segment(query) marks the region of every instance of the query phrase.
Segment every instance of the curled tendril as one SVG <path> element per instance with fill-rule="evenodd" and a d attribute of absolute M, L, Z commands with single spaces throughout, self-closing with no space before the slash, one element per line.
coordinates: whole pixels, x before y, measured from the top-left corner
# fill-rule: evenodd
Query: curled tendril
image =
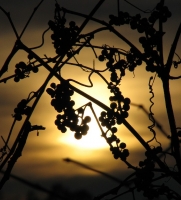
<path fill-rule="evenodd" d="M 47 32 L 51 29 L 49 28 L 48 28 L 43 32 L 42 37 L 42 43 L 39 45 L 35 47 L 32 47 L 30 48 L 31 50 L 39 48 L 43 46 L 44 44 L 44 37 L 46 33 Z"/>
<path fill-rule="evenodd" d="M 152 128 L 154 128 L 156 123 L 154 117 L 153 118 L 154 113 L 152 112 L 152 108 L 154 104 L 155 103 L 151 100 L 154 98 L 154 94 L 152 86 L 154 81 L 154 79 L 151 85 L 151 82 L 153 78 L 154 77 L 150 77 L 149 82 L 149 91 L 150 89 L 149 93 L 153 94 L 152 95 L 149 100 L 150 100 L 151 104 L 149 108 L 149 119 L 152 123 L 149 127 L 148 125 L 149 130 L 153 133 L 153 138 L 150 140 L 146 142 L 149 143 L 155 139 L 157 143 L 159 143 L 161 147 L 161 143 L 158 142 L 156 138 L 156 133 L 154 129 Z"/>
<path fill-rule="evenodd" d="M 71 81 L 83 86 L 88 87 L 93 87 L 93 84 L 91 80 L 91 75 L 95 72 L 93 71 L 89 74 L 88 78 L 90 85 L 86 85 L 73 79 L 68 79 L 66 80 L 70 82 Z"/>
<path fill-rule="evenodd" d="M 174 67 L 174 68 L 178 68 L 178 66 L 181 62 L 181 60 L 180 56 L 176 53 L 174 54 L 178 57 L 179 61 L 173 61 Z"/>

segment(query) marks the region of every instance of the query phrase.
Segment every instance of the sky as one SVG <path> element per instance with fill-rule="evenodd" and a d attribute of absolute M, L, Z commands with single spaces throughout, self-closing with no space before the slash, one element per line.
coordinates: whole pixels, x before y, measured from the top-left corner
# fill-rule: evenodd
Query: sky
<path fill-rule="evenodd" d="M 34 124 L 45 126 L 46 130 L 40 131 L 38 137 L 36 131 L 30 133 L 25 148 L 21 157 L 19 158 L 12 171 L 13 174 L 49 189 L 56 183 L 59 183 L 73 191 L 81 189 L 85 189 L 94 195 L 101 194 L 118 184 L 92 171 L 83 168 L 77 165 L 63 161 L 64 158 L 70 158 L 90 166 L 96 169 L 113 175 L 120 179 L 124 179 L 127 174 L 127 167 L 119 160 L 114 160 L 107 144 L 102 137 L 95 120 L 89 108 L 86 109 L 86 114 L 91 116 L 90 129 L 87 136 L 80 140 L 76 140 L 73 134 L 69 131 L 64 134 L 58 131 L 54 123 L 57 113 L 50 104 L 51 98 L 45 91 L 30 120 Z M 13 121 L 12 115 L 15 107 L 20 100 L 26 98 L 31 91 L 36 91 L 42 84 L 49 73 L 45 69 L 41 68 L 38 74 L 31 74 L 29 78 L 20 81 L 19 84 L 10 79 L 6 84 L 0 82 L 0 135 L 6 138 L 11 125 Z M 145 67 L 144 65 L 137 68 L 134 73 L 128 72 L 121 82 L 120 88 L 124 96 L 130 98 L 133 103 L 138 104 L 142 104 L 148 111 L 150 104 L 149 100 L 150 96 L 148 85 L 149 78 L 154 74 L 144 72 Z M 35 14 L 21 40 L 29 47 L 38 46 L 41 42 L 41 37 L 42 33 L 48 26 L 47 22 L 53 19 L 54 5 L 54 1 L 45 0 L 38 10 Z M 0 0 L 0 6 L 10 13 L 12 19 L 15 26 L 20 34 L 24 26 L 36 5 L 38 1 L 20 1 Z M 181 4 L 179 0 L 172 1 L 166 0 L 165 3 L 171 9 L 172 16 L 165 25 L 164 29 L 166 33 L 164 36 L 164 49 L 165 63 L 174 37 L 174 35 L 181 20 L 180 10 Z M 4 13 L 0 11 L 0 69 L 13 46 L 16 39 L 11 27 Z M 117 134 L 120 139 L 126 143 L 130 153 L 129 159 L 130 163 L 138 166 L 138 161 L 144 157 L 144 149 L 125 127 L 121 125 Z M 31 191 L 37 194 L 41 199 L 47 195 L 42 192 L 38 192 L 27 186 L 12 179 L 10 179 L 5 185 L 0 193 L 8 200 L 19 198 L 19 200 L 24 200 L 27 192 Z M 161 124 L 169 135 L 169 128 L 166 113 L 161 82 L 158 77 L 155 80 L 153 87 L 155 94 L 154 100 L 155 104 L 153 108 L 155 117 Z M 135 106 L 131 106 L 128 121 L 141 135 L 146 141 L 150 139 L 151 135 L 147 127 L 151 124 L 148 118 L 142 110 Z M 109 106 L 109 98 L 110 94 L 107 90 L 105 83 L 97 76 L 93 74 L 92 79 L 94 84 L 93 88 L 89 89 L 73 83 L 75 86 Z M 60 7 L 64 7 L 68 9 L 89 14 L 94 7 L 97 1 L 63 0 L 59 0 Z M 97 35 L 93 42 L 96 45 L 102 45 L 106 44 L 124 49 L 129 50 L 127 45 L 109 32 L 104 32 Z M 181 119 L 181 109 L 180 104 L 181 92 L 180 88 L 181 80 L 171 82 L 170 87 L 175 115 L 178 126 Z M 62 71 L 62 76 L 66 79 L 70 78 L 88 84 L 88 74 L 77 68 L 66 65 Z M 79 62 L 90 67 L 94 67 L 99 69 L 104 68 L 105 62 L 101 64 L 91 51 L 86 49 L 81 54 L 76 56 Z M 107 0 L 96 13 L 94 17 L 109 21 L 108 15 L 117 12 L 116 5 L 116 1 L 109 1 Z M 50 38 L 51 32 L 45 36 L 45 44 L 42 48 L 34 51 L 41 56 L 45 54 L 49 57 L 55 55 Z M 10 64 L 8 72 L 1 77 L 0 80 L 13 74 L 15 64 L 21 61 L 28 62 L 26 53 L 19 51 Z M 130 30 L 128 26 L 118 28 L 118 30 L 132 42 L 140 48 L 138 40 L 139 36 L 137 32 Z M 146 0 L 136 1 L 129 2 L 133 3 L 143 10 L 152 10 L 157 2 L 157 0 L 151 1 Z M 139 13 L 143 16 L 145 15 L 131 6 L 124 1 L 120 1 L 120 10 L 129 12 L 133 14 Z M 73 97 L 76 103 L 75 109 L 89 102 L 89 100 L 77 94 Z M 158 138 L 163 144 L 164 149 L 168 147 L 169 141 L 157 128 Z M 86 33 L 101 26 L 93 22 L 89 22 L 83 33 Z M 67 21 L 76 20 L 77 24 L 81 24 L 83 20 L 79 17 L 71 15 L 66 15 Z M 19 122 L 15 127 L 10 143 L 13 144 L 13 140 L 21 126 L 22 122 Z M 97 105 L 92 104 L 98 117 L 102 110 Z M 173 75 L 180 74 L 181 70 L 179 69 L 171 71 Z M 180 51 L 181 41 L 180 39 L 176 53 Z M 54 77 L 48 85 L 52 82 L 58 83 Z M 0 139 L 0 147 L 4 144 Z M 106 78 L 109 75 L 105 73 Z"/>

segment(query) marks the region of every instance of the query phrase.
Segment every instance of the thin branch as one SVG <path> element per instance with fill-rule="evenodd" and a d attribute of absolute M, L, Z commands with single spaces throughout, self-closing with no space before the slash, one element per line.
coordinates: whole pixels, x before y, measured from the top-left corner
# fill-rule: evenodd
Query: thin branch
<path fill-rule="evenodd" d="M 175 161 L 176 159 L 178 169 L 181 174 L 181 160 L 180 147 L 179 140 L 176 129 L 176 123 L 173 108 L 172 104 L 170 91 L 169 86 L 169 80 L 164 78 L 162 78 L 164 94 L 165 101 L 166 107 L 167 115 L 169 122 L 170 129 L 171 133 L 171 144 L 172 150 L 174 153 Z M 181 176 L 180 179 L 181 181 Z"/>
<path fill-rule="evenodd" d="M 70 162 L 75 164 L 81 167 L 97 173 L 102 175 L 108 178 L 109 179 L 114 181 L 118 183 L 122 183 L 122 180 L 119 179 L 115 177 L 104 172 L 100 171 L 88 166 L 89 165 L 86 165 L 82 163 L 69 158 L 65 158 L 63 159 L 64 161 L 69 163 Z"/>
<path fill-rule="evenodd" d="M 26 24 L 25 25 L 25 26 L 22 31 L 19 37 L 19 40 L 21 38 L 25 31 L 30 22 L 33 17 L 35 13 L 38 9 L 41 4 L 42 4 L 44 0 L 41 0 L 39 4 L 35 7 L 33 11 Z"/>
<path fill-rule="evenodd" d="M 119 54 L 126 56 L 127 55 L 127 51 L 123 49 L 114 47 L 115 50 L 116 49 L 117 50 Z M 89 45 L 84 45 L 84 47 L 88 47 L 92 48 L 92 47 L 96 49 L 104 49 L 106 48 L 102 46 L 92 45 L 91 45 L 87 44 Z M 77 44 L 77 43 L 73 46 L 80 46 L 83 44 Z M 106 47 L 107 50 L 109 50 L 113 48 L 113 47 L 108 47 L 110 48 Z"/>
<path fill-rule="evenodd" d="M 8 143 L 12 133 L 12 131 L 14 127 L 16 120 L 15 118 L 13 121 L 13 123 L 9 132 L 8 137 L 5 144 L 5 149 L 8 145 Z"/>
<path fill-rule="evenodd" d="M 43 46 L 44 44 L 44 34 L 45 36 L 46 32 L 49 32 L 47 31 L 51 29 L 49 28 L 48 28 L 43 32 L 42 37 L 42 43 L 39 45 L 35 47 L 32 47 L 30 48 L 31 50 L 39 48 Z"/>
<path fill-rule="evenodd" d="M 133 4 L 126 0 L 124 0 L 125 2 L 131 5 L 131 6 L 144 13 L 150 13 L 155 9 L 154 7 L 151 11 L 149 10 L 150 11 L 145 11 L 141 9 Z"/>
<path fill-rule="evenodd" d="M 163 28 L 162 15 L 160 15 L 159 20 L 159 38 L 160 36 L 158 44 L 158 50 L 160 54 L 160 63 L 163 68 L 164 63 L 163 58 L 163 37 L 162 32 L 163 34 Z M 164 0 L 161 0 L 160 3 L 161 7 L 165 6 L 164 5 Z"/>
<path fill-rule="evenodd" d="M 77 37 L 78 36 L 87 24 L 90 20 L 92 17 L 104 2 L 106 0 L 99 0 L 99 1 L 92 11 L 90 13 L 85 19 L 85 20 L 80 27 L 77 33 Z"/>
<path fill-rule="evenodd" d="M 23 132 L 20 138 L 19 138 L 17 147 L 14 153 L 8 162 L 8 165 L 3 177 L 2 178 L 0 182 L 0 189 L 2 188 L 5 183 L 9 178 L 11 171 L 18 158 L 22 155 L 22 152 L 24 147 L 30 130 L 31 125 L 28 121 L 27 125 L 23 131 Z"/>
<path fill-rule="evenodd" d="M 0 83 L 5 83 L 10 79 L 15 77 L 15 73 L 14 75 L 9 76 L 0 80 Z"/>
<path fill-rule="evenodd" d="M 2 10 L 4 12 L 8 19 L 10 23 L 15 34 L 17 39 L 19 39 L 19 36 L 13 22 L 12 21 L 11 16 L 10 18 L 10 13 L 6 12 L 0 5 L 0 10 Z"/>
<path fill-rule="evenodd" d="M 175 76 L 169 76 L 169 79 L 172 80 L 177 80 L 181 78 L 181 76 L 173 77 Z"/>
<path fill-rule="evenodd" d="M 5 62 L 0 71 L 0 78 L 7 70 L 8 72 L 8 67 L 10 62 L 16 53 L 19 49 L 18 44 L 17 46 L 17 42 L 16 42 L 11 52 L 7 58 Z"/>
<path fill-rule="evenodd" d="M 21 183 L 30 187 L 34 189 L 45 193 L 52 196 L 52 197 L 56 197 L 62 199 L 62 200 L 66 200 L 69 198 L 64 198 L 66 197 L 59 195 L 61 194 L 58 194 L 53 191 L 47 189 L 38 184 L 33 183 L 29 181 L 27 181 L 27 180 L 13 174 L 10 174 L 10 178 L 11 178 Z M 0 173 L 4 174 L 6 172 L 2 170 L 1 169 Z"/>
<path fill-rule="evenodd" d="M 141 53 L 138 48 L 120 33 L 116 30 L 115 31 L 114 27 L 104 21 L 91 17 L 90 19 L 93 21 L 94 21 L 105 26 L 109 28 L 109 30 L 115 34 L 117 36 L 131 47 L 133 47 L 136 51 L 137 49 L 137 52 L 141 54 Z M 68 13 L 71 14 L 79 16 L 86 18 L 87 16 L 87 15 L 73 11 L 65 9 L 66 8 L 62 8 L 63 11 Z"/>
<path fill-rule="evenodd" d="M 172 45 L 170 50 L 166 66 L 168 72 L 169 74 L 172 65 L 173 59 L 177 45 L 177 43 L 178 43 L 181 32 L 181 23 L 180 23 L 177 31 Z"/>

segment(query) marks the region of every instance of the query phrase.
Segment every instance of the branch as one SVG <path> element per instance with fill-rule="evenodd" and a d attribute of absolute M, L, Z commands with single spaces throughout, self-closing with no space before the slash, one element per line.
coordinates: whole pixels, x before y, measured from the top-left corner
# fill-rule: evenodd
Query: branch
<path fill-rule="evenodd" d="M 63 200 L 67 200 L 68 199 L 64 197 L 59 194 L 55 193 L 55 191 L 52 191 L 45 188 L 38 184 L 33 183 L 22 178 L 18 176 L 11 174 L 10 173 L 10 178 L 16 179 L 15 180 L 20 182 L 36 190 L 41 191 L 45 193 L 54 197 L 56 197 Z M 4 174 L 6 172 L 2 170 L 1 169 L 0 173 Z"/>
<path fill-rule="evenodd" d="M 168 71 L 169 74 L 172 65 L 173 59 L 177 45 L 177 43 L 178 43 L 181 32 L 181 22 L 180 24 L 177 31 L 172 45 L 170 51 L 167 62 L 166 67 Z"/>
<path fill-rule="evenodd" d="M 18 158 L 22 155 L 22 152 L 26 142 L 31 126 L 31 125 L 28 121 L 27 125 L 24 130 L 18 142 L 18 145 L 14 153 L 8 163 L 8 165 L 3 177 L 1 181 L 0 182 L 0 188 L 1 190 L 4 184 L 9 178 L 11 171 Z"/>
<path fill-rule="evenodd" d="M 91 17 L 90 19 L 93 21 L 94 21 L 105 26 L 112 32 L 117 36 L 131 47 L 137 50 L 137 53 L 138 51 L 141 55 L 141 53 L 138 48 L 120 33 L 116 30 L 115 31 L 114 27 L 104 21 Z M 83 17 L 85 18 L 88 17 L 86 14 L 79 13 L 74 11 L 68 10 L 64 8 L 62 8 L 63 11 L 67 13 Z"/>
<path fill-rule="evenodd" d="M 77 33 L 77 37 L 79 35 L 89 21 L 95 13 L 103 3 L 105 0 L 100 0 L 91 12 L 86 18 L 85 20 L 80 27 Z"/>
<path fill-rule="evenodd" d="M 11 16 L 10 18 L 10 13 L 6 12 L 0 5 L 0 10 L 2 10 L 4 12 L 8 19 L 10 23 L 15 34 L 17 39 L 19 39 L 19 36 L 13 22 L 12 21 Z"/>
<path fill-rule="evenodd" d="M 163 30 L 163 26 L 162 17 L 160 14 L 159 21 L 159 32 L 160 36 L 158 44 L 158 50 L 160 53 L 160 59 L 161 65 L 163 68 L 164 63 L 163 62 L 163 35 L 162 37 Z M 160 0 L 160 4 L 163 9 L 164 4 L 164 0 Z"/>
<path fill-rule="evenodd" d="M 176 80 L 181 78 L 181 76 L 173 77 L 175 76 L 169 76 L 169 79 L 172 80 Z"/>
<path fill-rule="evenodd" d="M 8 72 L 8 67 L 10 62 L 16 53 L 19 49 L 18 44 L 17 46 L 17 42 L 16 42 L 11 52 L 7 58 L 5 62 L 0 71 L 0 78 L 7 70 Z"/>
<path fill-rule="evenodd" d="M 165 101 L 167 114 L 170 128 L 171 134 L 171 143 L 172 151 L 174 152 L 173 154 L 175 158 L 179 172 L 181 173 L 181 159 L 180 148 L 179 139 L 177 134 L 175 118 L 173 109 L 172 104 L 170 92 L 169 87 L 169 80 L 164 78 L 162 78 L 162 79 L 164 94 Z"/>
<path fill-rule="evenodd" d="M 77 161 L 73 160 L 69 158 L 64 158 L 63 160 L 66 162 L 71 162 L 79 166 L 92 171 L 102 175 L 118 183 L 122 183 L 122 180 L 119 179 L 104 172 L 100 171 L 88 166 L 89 165 L 86 165 Z"/>
<path fill-rule="evenodd" d="M 45 0 L 41 0 L 39 4 L 35 7 L 33 11 L 26 24 L 25 25 L 25 26 L 22 31 L 19 37 L 19 40 L 21 38 L 24 33 L 32 18 L 39 7 L 43 2 Z"/>

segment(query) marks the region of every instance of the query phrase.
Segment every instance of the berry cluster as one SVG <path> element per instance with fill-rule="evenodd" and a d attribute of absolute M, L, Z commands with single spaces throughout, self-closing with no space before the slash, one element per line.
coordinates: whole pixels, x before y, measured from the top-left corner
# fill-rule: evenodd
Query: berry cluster
<path fill-rule="evenodd" d="M 143 191 L 143 195 L 149 199 L 152 199 L 157 196 L 155 194 L 156 190 L 152 188 L 152 183 L 151 185 L 152 180 L 154 177 L 154 173 L 153 171 L 155 166 L 154 162 L 151 161 L 151 162 L 147 160 L 145 160 L 145 166 L 140 169 L 140 168 L 137 169 L 136 174 L 136 180 L 135 178 L 134 183 L 137 187 L 138 192 L 139 191 Z"/>
<path fill-rule="evenodd" d="M 109 24 L 118 26 L 126 24 L 130 24 L 131 29 L 135 30 L 136 28 L 138 32 L 141 33 L 145 32 L 150 26 L 151 25 L 152 27 L 159 18 L 163 23 L 167 21 L 167 19 L 171 17 L 172 15 L 167 6 L 162 6 L 161 3 L 158 3 L 155 10 L 153 11 L 148 19 L 146 18 L 141 18 L 141 16 L 142 15 L 138 14 L 134 16 L 130 16 L 129 13 L 120 11 L 118 16 L 110 15 L 109 16 L 110 19 Z"/>
<path fill-rule="evenodd" d="M 154 24 L 156 21 L 156 20 L 161 19 L 161 20 L 163 23 L 167 21 L 167 19 L 171 17 L 172 14 L 171 13 L 168 9 L 168 7 L 164 6 L 162 6 L 159 2 L 156 7 L 156 11 L 155 9 L 151 14 L 151 15 L 148 19 L 150 23 Z"/>
<path fill-rule="evenodd" d="M 110 147 L 110 151 L 111 151 L 115 159 L 118 159 L 119 158 L 124 161 L 125 159 L 126 161 L 126 159 L 129 155 L 129 151 L 130 150 L 126 149 L 126 144 L 123 142 L 120 143 L 120 144 L 115 147 Z"/>
<path fill-rule="evenodd" d="M 73 107 L 75 103 L 71 98 L 71 97 L 74 93 L 74 91 L 69 88 L 69 83 L 68 81 L 64 81 L 59 84 L 51 83 L 51 88 L 47 88 L 46 92 L 51 96 L 52 100 L 51 99 L 51 104 L 59 114 L 57 116 L 55 122 L 55 124 L 59 130 L 64 134 L 67 130 L 67 126 L 71 131 L 75 131 L 75 135 L 74 135 L 76 139 L 81 139 L 82 135 L 86 135 L 89 129 L 89 126 L 87 125 L 91 120 L 92 119 L 88 116 L 84 117 L 83 114 L 84 114 L 84 110 L 82 107 L 77 110 L 77 112 L 75 111 Z M 81 123 L 80 121 L 79 119 L 81 119 Z"/>
<path fill-rule="evenodd" d="M 137 49 L 133 48 L 131 48 L 129 53 L 128 53 L 126 57 L 127 59 L 127 64 L 128 62 L 127 67 L 129 70 L 130 71 L 134 71 L 134 70 L 136 67 L 141 65 L 142 63 L 141 55 L 140 54 Z"/>
<path fill-rule="evenodd" d="M 15 65 L 15 75 L 14 80 L 15 82 L 19 82 L 21 78 L 22 79 L 23 79 L 29 76 L 30 72 L 30 71 L 34 71 L 32 72 L 37 73 L 38 71 L 38 67 L 32 67 L 32 65 L 30 64 L 26 65 L 25 62 L 22 61 L 18 63 Z"/>
<path fill-rule="evenodd" d="M 79 116 L 81 119 L 81 124 L 74 128 L 76 129 L 72 130 L 75 131 L 74 137 L 77 139 L 81 139 L 83 135 L 86 135 L 89 129 L 89 126 L 86 124 L 89 123 L 91 120 L 92 119 L 88 116 L 87 116 L 83 118 L 83 113 L 78 113 L 80 114 Z"/>
<path fill-rule="evenodd" d="M 113 125 L 120 124 L 123 122 L 123 119 L 128 117 L 128 111 L 130 108 L 130 99 L 128 98 L 124 98 L 124 97 L 119 89 L 119 88 L 112 84 L 110 84 L 108 88 L 110 89 L 113 94 L 114 92 L 114 96 L 110 96 L 110 101 L 112 101 L 110 105 L 110 110 L 106 112 L 104 111 L 101 112 L 101 116 L 99 118 L 100 123 L 101 121 L 101 126 L 105 127 L 107 128 L 106 135 L 108 131 L 112 132 L 111 133 L 111 136 L 108 137 L 106 136 L 106 140 L 109 145 L 110 145 L 110 149 L 115 159 L 121 158 L 123 160 L 127 160 L 125 159 L 129 156 L 129 152 L 127 148 L 126 150 L 126 144 L 122 142 L 120 144 L 120 139 L 114 134 L 117 132 L 117 128 Z M 114 142 L 116 143 L 116 147 L 115 147 L 111 144 Z"/>
<path fill-rule="evenodd" d="M 74 107 L 75 102 L 71 100 L 71 97 L 74 93 L 74 91 L 69 88 L 69 83 L 68 81 L 64 81 L 60 83 L 62 84 L 58 84 L 56 85 L 55 83 L 51 83 L 50 87 L 52 88 L 47 88 L 46 92 L 51 96 L 52 100 L 51 99 L 51 104 L 55 109 L 56 111 L 60 113 L 65 110 L 67 109 L 69 110 L 73 110 L 73 105 Z"/>
<path fill-rule="evenodd" d="M 115 96 L 110 96 L 109 100 L 113 102 L 110 105 L 111 109 L 114 113 L 115 117 L 116 115 L 117 120 L 117 124 L 121 124 L 123 118 L 127 118 L 129 114 L 128 113 L 128 112 L 130 108 L 130 102 L 131 102 L 129 98 L 124 98 L 124 97 L 118 87 L 113 86 L 115 85 L 110 85 L 109 88 L 114 95 Z"/>
<path fill-rule="evenodd" d="M 146 151 L 145 154 L 146 158 L 147 156 L 147 159 L 151 160 L 153 155 L 155 155 L 162 152 L 162 147 L 160 146 L 158 146 L 154 148 L 150 151 L 152 152 Z"/>
<path fill-rule="evenodd" d="M 99 118 L 100 123 L 101 121 L 101 126 L 105 127 L 109 130 L 112 129 L 110 128 L 116 124 L 116 117 L 115 113 L 111 111 L 109 112 L 102 111 L 100 115 L 101 115 Z"/>
<path fill-rule="evenodd" d="M 160 146 L 157 147 L 152 149 L 150 153 L 150 151 L 146 151 L 145 154 L 147 158 L 143 161 L 140 161 L 139 163 L 139 167 L 141 168 L 137 168 L 136 175 L 135 184 L 138 188 L 138 191 L 143 191 L 143 194 L 144 196 L 150 198 L 148 199 L 152 199 L 159 196 L 161 191 L 159 187 L 158 189 L 152 187 L 152 180 L 154 177 L 154 172 L 155 164 L 152 157 L 153 157 L 153 155 L 157 154 L 162 152 L 162 147 Z"/>
<path fill-rule="evenodd" d="M 125 75 L 125 69 L 127 68 L 127 64 L 128 64 L 124 59 L 120 59 L 120 60 L 116 62 L 113 66 L 115 70 L 120 70 L 120 77 L 126 76 Z"/>
<path fill-rule="evenodd" d="M 119 14 L 119 16 L 118 17 L 111 14 L 112 15 L 109 15 L 110 20 L 109 23 L 110 25 L 114 25 L 118 26 L 126 24 L 129 24 L 130 20 L 130 16 L 129 13 L 120 11 Z"/>
<path fill-rule="evenodd" d="M 151 72 L 155 72 L 156 70 L 160 70 L 159 69 L 155 67 L 160 65 L 160 58 L 159 53 L 158 51 L 153 49 L 155 47 L 157 47 L 158 50 L 159 45 L 159 41 L 160 37 L 162 37 L 159 32 L 154 32 L 156 33 L 152 36 L 145 38 L 147 37 L 140 37 L 139 40 L 140 44 L 141 42 L 143 49 L 144 47 L 144 53 L 143 55 L 146 59 L 146 70 Z"/>
<path fill-rule="evenodd" d="M 160 75 L 160 70 L 159 66 L 160 64 L 160 60 L 159 51 L 161 47 L 160 44 L 161 39 L 165 33 L 158 31 L 157 32 L 153 26 L 158 19 L 162 22 L 166 22 L 168 18 L 170 18 L 172 14 L 171 13 L 168 9 L 168 7 L 164 6 L 160 3 L 158 3 L 155 9 L 148 18 L 141 18 L 141 17 L 140 13 L 134 16 L 130 16 L 126 11 L 125 13 L 121 11 L 120 11 L 118 16 L 111 15 L 109 16 L 110 20 L 109 23 L 112 25 L 121 26 L 119 25 L 129 24 L 131 28 L 131 29 L 136 30 L 140 33 L 145 33 L 145 38 L 144 36 L 140 37 L 139 41 L 144 49 L 144 53 L 140 56 L 136 49 L 131 48 L 130 52 L 127 55 L 127 67 L 130 71 L 134 71 L 135 67 L 142 64 L 142 60 L 146 60 L 146 70 L 152 72 L 156 72 Z M 115 71 L 113 71 L 111 77 L 111 81 L 116 83 L 119 82 L 119 79 Z M 112 66 L 112 63 L 108 64 Z M 155 67 L 158 66 L 157 68 Z"/>
<path fill-rule="evenodd" d="M 106 47 L 101 51 L 101 55 L 99 55 L 98 60 L 102 62 L 107 59 L 108 60 L 106 64 L 107 67 L 111 73 L 110 80 L 110 81 L 115 83 L 117 86 L 120 82 L 122 77 L 125 76 L 125 69 L 127 69 L 132 72 L 137 67 L 135 66 L 140 66 L 142 63 L 142 56 L 140 52 L 136 49 L 135 48 L 131 48 L 129 52 L 128 52 L 126 56 L 126 60 L 122 59 L 120 59 L 120 51 L 119 53 L 118 49 L 112 48 L 107 49 Z"/>
<path fill-rule="evenodd" d="M 51 38 L 53 41 L 54 47 L 57 54 L 60 55 L 67 53 L 67 55 L 68 57 L 72 55 L 71 52 L 72 44 L 71 44 L 73 39 L 75 39 L 77 32 L 79 29 L 75 22 L 70 20 L 69 27 L 65 27 L 66 20 L 64 16 L 61 17 L 60 11 L 61 10 L 57 8 L 55 11 L 55 14 L 54 21 L 50 20 L 48 23 L 48 24 L 50 28 L 53 32 L 52 36 L 51 34 Z M 57 6 L 58 8 L 58 5 Z"/>
<path fill-rule="evenodd" d="M 125 60 L 121 59 L 120 58 L 119 52 L 118 50 L 114 48 L 111 48 L 107 49 L 106 47 L 101 51 L 101 55 L 99 55 L 98 60 L 102 62 L 107 59 L 108 60 L 106 64 L 107 67 L 111 73 L 110 79 L 112 83 L 113 81 L 117 86 L 120 83 L 122 75 L 123 76 L 125 76 L 125 69 L 126 69 L 128 64 Z M 116 54 L 118 55 L 119 59 L 117 62 L 116 58 Z M 117 71 L 118 69 L 120 72 L 119 77 Z"/>
<path fill-rule="evenodd" d="M 115 61 L 114 56 L 115 58 L 115 53 L 118 51 L 114 48 L 110 48 L 108 49 L 105 47 L 101 52 L 101 56 L 100 54 L 98 58 L 100 62 L 101 61 L 102 62 L 107 59 L 108 61 L 106 64 L 106 66 L 110 69 L 112 68 L 113 64 Z"/>
<path fill-rule="evenodd" d="M 14 109 L 14 113 L 16 113 L 12 116 L 18 121 L 21 121 L 23 113 L 24 115 L 28 115 L 31 111 L 31 107 L 27 106 L 27 100 L 26 99 L 22 99 L 18 104 L 16 108 Z"/>

